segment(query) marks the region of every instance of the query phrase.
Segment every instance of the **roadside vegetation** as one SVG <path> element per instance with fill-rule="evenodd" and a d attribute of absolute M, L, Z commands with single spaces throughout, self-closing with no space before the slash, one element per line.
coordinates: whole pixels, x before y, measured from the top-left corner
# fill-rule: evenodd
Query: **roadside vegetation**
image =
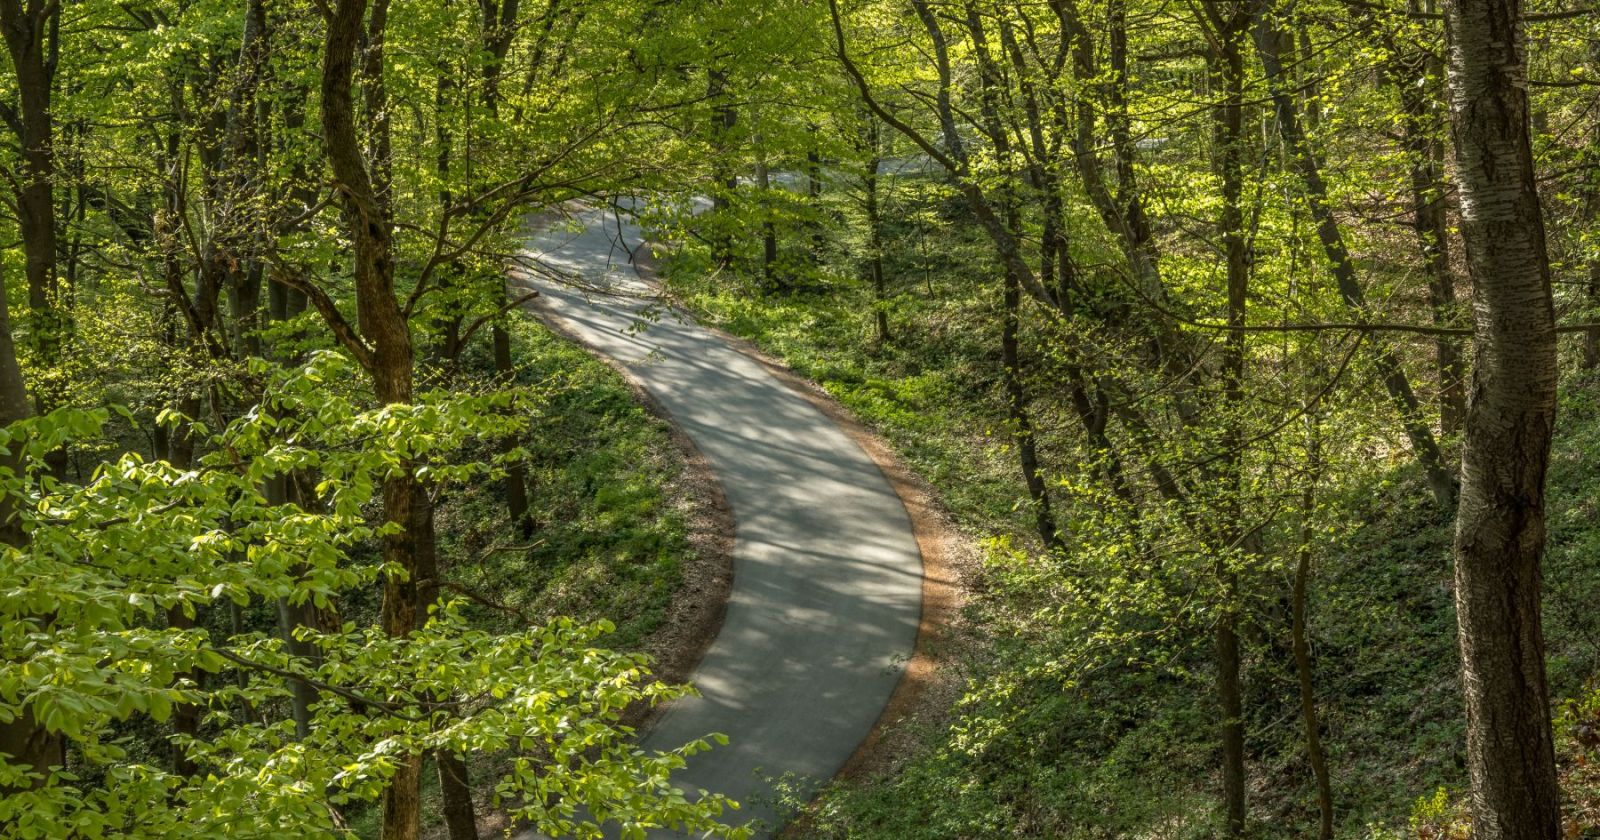
<path fill-rule="evenodd" d="M 556 837 L 638 836 L 660 828 L 735 840 L 749 836 L 722 795 L 680 792 L 672 775 L 711 740 L 640 750 L 633 721 L 690 689 L 652 680 L 651 641 L 677 608 L 697 536 L 668 434 L 600 363 L 519 318 L 526 284 L 582 282 L 523 249 L 526 228 L 577 204 L 644 208 L 676 294 L 704 318 L 760 342 L 875 426 L 938 491 L 983 554 L 945 670 L 960 696 L 910 725 L 921 742 L 888 776 L 844 783 L 818 803 L 806 831 L 847 838 L 1374 837 L 1558 840 L 1595 835 L 1600 583 L 1594 462 L 1600 449 L 1600 17 L 1578 0 L 585 0 L 0 0 L 0 838 L 324 837 L 475 840 L 509 822 Z"/>

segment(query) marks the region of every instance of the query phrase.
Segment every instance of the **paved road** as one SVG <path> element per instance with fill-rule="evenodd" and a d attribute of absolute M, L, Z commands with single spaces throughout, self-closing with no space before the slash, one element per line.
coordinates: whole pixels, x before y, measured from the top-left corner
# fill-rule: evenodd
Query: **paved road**
<path fill-rule="evenodd" d="M 745 805 L 735 816 L 760 819 L 770 827 L 775 820 L 768 779 L 791 773 L 807 791 L 833 776 L 870 730 L 895 686 L 913 646 L 920 615 L 922 573 L 920 556 L 904 506 L 874 463 L 833 422 L 751 359 L 676 312 L 650 322 L 641 318 L 649 292 L 630 266 L 628 251 L 641 241 L 636 227 L 600 210 L 581 212 L 582 233 L 549 229 L 530 240 L 529 254 L 593 287 L 627 293 L 623 297 L 541 281 L 522 281 L 541 291 L 541 305 L 562 320 L 588 345 L 625 365 L 703 452 L 725 491 L 736 526 L 733 587 L 723 627 L 691 679 L 703 696 L 683 700 L 667 710 L 643 740 L 645 747 L 670 748 L 712 732 L 725 733 L 731 743 L 693 758 L 677 780 L 687 792 L 702 789 L 725 793 Z"/>

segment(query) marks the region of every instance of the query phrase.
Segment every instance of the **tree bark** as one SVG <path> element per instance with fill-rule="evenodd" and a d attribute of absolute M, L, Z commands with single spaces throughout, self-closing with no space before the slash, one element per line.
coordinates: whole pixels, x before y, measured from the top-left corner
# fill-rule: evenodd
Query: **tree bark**
<path fill-rule="evenodd" d="M 324 48 L 321 85 L 321 119 L 330 168 L 340 187 L 338 191 L 351 251 L 361 345 L 360 360 L 371 379 L 377 399 L 384 404 L 410 403 L 414 387 L 414 355 L 408 324 L 395 294 L 393 224 L 386 194 L 389 127 L 382 75 L 384 71 L 383 46 L 388 0 L 375 0 L 369 14 L 366 0 L 338 0 L 329 16 Z M 401 526 L 382 540 L 382 559 L 405 572 L 385 579 L 379 619 L 384 632 L 402 637 L 417 629 L 425 616 L 416 583 L 437 575 L 431 503 L 424 487 L 408 468 L 382 483 L 384 521 Z M 416 840 L 419 834 L 421 754 L 397 756 L 395 772 L 381 799 L 381 840 Z M 363 155 L 361 137 L 356 125 L 353 91 L 358 43 L 364 45 L 362 83 L 370 161 Z"/>
<path fill-rule="evenodd" d="M 1307 416 L 1306 478 L 1301 500 L 1300 535 L 1291 595 L 1291 644 L 1299 689 L 1302 723 L 1308 759 L 1316 784 L 1319 821 L 1319 840 L 1333 840 L 1334 812 L 1330 776 L 1322 743 L 1315 693 L 1314 674 L 1307 629 L 1308 589 L 1315 536 L 1316 485 L 1320 477 L 1320 441 L 1316 415 Z"/>
<path fill-rule="evenodd" d="M 1456 605 L 1468 726 L 1467 751 L 1474 840 L 1556 840 L 1561 822 L 1541 621 L 1541 568 L 1545 546 L 1545 479 L 1556 412 L 1557 342 L 1549 262 L 1531 148 L 1522 12 L 1520 0 L 1449 0 L 1445 5 L 1452 130 L 1458 169 L 1462 237 L 1474 293 L 1474 365 L 1463 442 L 1461 495 L 1454 540 Z"/>
<path fill-rule="evenodd" d="M 33 716 L 30 710 L 25 709 L 10 722 L 0 722 L 0 753 L 7 754 L 9 763 L 29 768 L 38 775 L 32 786 L 42 785 L 48 776 L 50 768 L 65 765 L 64 739 L 48 732 Z M 0 425 L 7 425 L 30 417 L 33 413 L 16 354 L 12 327 L 5 295 L 0 293 Z M 28 539 L 17 518 L 19 500 L 7 494 L 0 494 L 0 539 L 10 546 L 22 547 Z M 8 453 L 0 454 L 0 465 L 15 471 L 22 469 L 19 446 L 11 446 Z M 41 616 L 37 620 L 48 626 L 49 617 Z M 9 791 L 0 786 L 0 796 Z"/>
<path fill-rule="evenodd" d="M 882 256 L 883 247 L 881 218 L 879 198 L 879 169 L 882 164 L 879 149 L 879 131 L 876 121 L 871 119 L 867 134 L 871 151 L 863 173 L 864 205 L 868 234 L 867 274 L 873 289 L 876 335 L 880 344 L 888 344 L 890 337 L 887 304 L 886 281 Z"/>
<path fill-rule="evenodd" d="M 1221 511 L 1224 521 L 1217 550 L 1217 568 L 1222 600 L 1214 628 L 1222 760 L 1223 802 L 1228 836 L 1243 836 L 1247 818 L 1242 667 L 1238 626 L 1241 603 L 1239 571 L 1229 563 L 1236 554 L 1247 556 L 1254 542 L 1245 528 L 1246 510 L 1244 472 L 1249 438 L 1245 423 L 1245 382 L 1248 334 L 1236 328 L 1225 336 L 1220 374 L 1223 394 L 1224 455 L 1216 469 L 1222 485 Z M 1241 329 L 1246 323 L 1251 262 L 1243 209 L 1243 145 L 1244 62 L 1241 43 L 1248 21 L 1243 3 L 1205 5 L 1213 47 L 1212 76 L 1221 98 L 1213 109 L 1213 145 L 1222 186 L 1223 203 L 1219 227 L 1225 253 L 1226 273 L 1227 323 Z"/>

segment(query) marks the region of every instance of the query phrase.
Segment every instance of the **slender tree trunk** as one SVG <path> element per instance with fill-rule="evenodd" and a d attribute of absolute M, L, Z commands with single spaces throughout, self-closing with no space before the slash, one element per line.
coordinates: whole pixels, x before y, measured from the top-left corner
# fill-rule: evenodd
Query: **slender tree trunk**
<path fill-rule="evenodd" d="M 1029 410 L 1027 393 L 1019 352 L 1019 314 L 1021 287 L 1013 272 L 1005 271 L 1005 277 L 1001 340 L 1009 425 L 1013 442 L 1017 448 L 1019 463 L 1029 495 L 1036 530 L 1045 548 L 1053 552 L 1064 549 L 1038 458 L 1036 436 Z"/>
<path fill-rule="evenodd" d="M 712 197 L 711 255 L 716 268 L 727 269 L 733 267 L 734 247 L 730 215 L 733 197 L 737 188 L 737 173 L 734 165 L 733 130 L 737 122 L 737 110 L 731 102 L 726 70 L 714 69 L 708 71 L 708 99 L 713 103 L 713 118 L 711 130 L 716 185 Z"/>
<path fill-rule="evenodd" d="M 1037 454 L 1037 443 L 1020 356 L 1020 308 L 1024 266 L 1019 258 L 1005 260 L 1002 267 L 1004 281 L 1001 342 L 1009 425 L 1034 517 L 1036 531 L 1047 551 L 1056 552 L 1064 549 Z M 1010 140 L 1001 119 L 999 105 L 999 69 L 990 51 L 983 20 L 974 4 L 966 3 L 966 24 L 979 63 L 982 125 L 1000 160 L 1007 160 L 1011 152 Z M 997 202 L 1009 243 L 1018 243 L 1022 237 L 1022 222 L 1017 207 L 1017 192 L 1014 173 L 1004 172 Z"/>
<path fill-rule="evenodd" d="M 1450 234 L 1445 197 L 1444 142 L 1434 117 L 1436 104 L 1435 83 L 1442 83 L 1443 67 L 1433 52 L 1403 45 L 1386 33 L 1383 43 L 1398 53 L 1399 73 L 1389 72 L 1390 84 L 1397 90 L 1401 106 L 1403 142 L 1408 158 L 1414 231 L 1427 272 L 1430 304 L 1434 323 L 1442 327 L 1455 327 L 1458 313 L 1450 251 Z M 1466 365 L 1455 336 L 1440 335 L 1434 339 L 1441 433 L 1450 438 L 1457 435 L 1465 414 L 1465 391 Z M 1408 11 L 1417 14 L 1434 13 L 1431 2 L 1408 0 Z"/>
<path fill-rule="evenodd" d="M 777 266 L 778 254 L 778 245 L 772 205 L 770 175 L 764 150 L 758 148 L 755 169 L 755 178 L 760 200 L 761 232 L 763 247 L 762 269 L 764 282 L 769 289 L 783 289 L 787 285 L 779 275 Z M 759 136 L 756 142 L 760 143 Z"/>
<path fill-rule="evenodd" d="M 1307 631 L 1308 589 L 1315 536 L 1316 485 L 1320 477 L 1320 435 L 1315 414 L 1306 417 L 1307 437 L 1305 486 L 1302 492 L 1300 516 L 1300 537 L 1291 594 L 1291 644 L 1299 689 L 1303 730 L 1308 759 L 1316 784 L 1319 819 L 1319 840 L 1333 840 L 1334 814 L 1330 774 L 1321 740 L 1320 724 L 1316 703 L 1313 666 Z"/>
<path fill-rule="evenodd" d="M 888 344 L 890 337 L 887 304 L 886 281 L 882 256 L 883 247 L 881 214 L 879 199 L 879 169 L 882 163 L 878 152 L 879 130 L 874 120 L 868 131 L 868 141 L 872 150 L 863 173 L 864 206 L 868 231 L 867 273 L 873 288 L 874 298 L 874 312 L 877 338 L 880 344 Z"/>
<path fill-rule="evenodd" d="M 1248 445 L 1245 421 L 1245 382 L 1248 334 L 1236 328 L 1224 340 L 1221 369 L 1226 450 L 1217 470 L 1223 485 L 1222 511 L 1225 519 L 1217 566 L 1222 602 L 1214 628 L 1221 738 L 1223 801 L 1229 837 L 1243 836 L 1247 817 L 1241 651 L 1238 628 L 1241 599 L 1238 569 L 1232 566 L 1233 557 L 1247 555 L 1254 542 L 1243 528 L 1246 516 L 1244 472 Z M 1222 98 L 1214 108 L 1213 143 L 1222 184 L 1223 204 L 1219 227 L 1225 250 L 1228 324 L 1237 328 L 1246 326 L 1250 262 L 1243 207 L 1243 107 L 1244 65 L 1241 43 L 1247 23 L 1242 4 L 1232 3 L 1207 7 L 1214 36 L 1213 77 Z"/>
<path fill-rule="evenodd" d="M 483 103 L 487 114 L 494 118 L 498 118 L 500 99 L 499 87 L 505 60 L 516 32 L 515 23 L 520 0 L 480 0 L 482 40 L 490 57 L 484 71 Z M 524 537 L 532 536 L 534 529 L 529 503 L 527 470 L 521 459 L 510 463 L 506 469 L 506 493 L 508 513 L 513 524 Z M 497 320 L 491 326 L 491 338 L 497 382 L 503 387 L 512 387 L 515 373 L 510 336 L 504 324 Z M 446 767 L 448 757 L 439 764 L 441 773 L 450 772 L 466 779 L 465 765 Z M 470 797 L 470 789 L 467 785 L 452 786 L 441 781 L 447 796 L 465 791 Z M 508 453 L 518 445 L 517 439 L 508 437 L 500 442 L 501 453 Z M 474 827 L 472 838 L 452 832 L 452 840 L 474 840 L 476 832 Z M 464 806 L 457 804 L 453 806 L 458 811 L 472 812 L 470 799 Z"/>
<path fill-rule="evenodd" d="M 316 667 L 320 662 L 320 657 L 311 643 L 298 639 L 296 635 L 301 628 L 317 626 L 313 605 L 309 602 L 294 605 L 289 599 L 280 597 L 275 602 L 278 630 L 287 650 L 310 667 Z M 312 706 L 319 700 L 319 692 L 310 683 L 290 679 L 288 686 L 290 690 L 291 712 L 295 722 L 296 736 L 303 740 L 310 735 L 312 719 Z M 265 481 L 264 496 L 269 504 L 280 505 L 288 503 L 292 484 L 290 477 L 279 475 Z"/>
<path fill-rule="evenodd" d="M 520 460 L 509 464 L 506 470 L 505 486 L 508 512 L 512 523 L 524 537 L 531 536 L 534 530 L 528 494 L 526 469 Z M 503 386 L 510 387 L 515 371 L 512 358 L 509 333 L 499 324 L 492 327 L 493 351 L 497 381 Z M 517 441 L 511 437 L 501 443 L 503 453 L 517 446 Z"/>
<path fill-rule="evenodd" d="M 1591 230 L 1600 216 L 1600 122 L 1596 122 L 1591 129 L 1585 157 L 1587 163 L 1586 192 L 1583 219 Z M 1585 294 L 1586 307 L 1582 321 L 1600 322 L 1600 244 L 1590 243 L 1585 262 L 1586 277 Z M 1600 327 L 1585 330 L 1583 341 L 1583 367 L 1591 370 L 1600 365 Z M 1600 42 L 1591 42 L 1589 54 L 1592 67 L 1600 67 Z"/>
<path fill-rule="evenodd" d="M 1267 79 L 1281 135 L 1291 157 L 1292 163 L 1304 186 L 1308 207 L 1316 224 L 1317 234 L 1343 300 L 1357 317 L 1366 317 L 1368 306 L 1340 226 L 1329 203 L 1327 187 L 1321 173 L 1321 163 L 1301 128 L 1297 106 L 1292 96 L 1280 56 L 1282 34 L 1272 16 L 1276 11 L 1273 0 L 1254 0 L 1254 39 Z M 1425 472 L 1430 490 L 1441 507 L 1452 505 L 1456 498 L 1456 477 L 1446 462 L 1429 425 L 1423 419 L 1420 404 L 1398 357 L 1379 337 L 1368 339 L 1374 366 L 1401 419 L 1414 454 Z"/>
<path fill-rule="evenodd" d="M 1520 0 L 1449 0 L 1445 3 L 1452 124 L 1461 203 L 1461 231 L 1474 292 L 1474 366 L 1463 441 L 1462 486 L 1454 546 L 1456 562 L 1455 589 L 1468 727 L 1467 750 L 1474 840 L 1556 840 L 1561 822 L 1541 621 L 1541 567 L 1545 545 L 1545 479 L 1556 411 L 1557 343 L 1549 262 L 1531 148 L 1522 12 Z"/>
<path fill-rule="evenodd" d="M 807 127 L 811 141 L 808 147 L 806 161 L 807 191 L 812 217 L 808 225 L 810 232 L 811 260 L 815 263 L 820 263 L 826 242 L 825 209 L 822 203 L 823 182 L 822 175 L 822 157 L 817 144 L 819 129 L 818 125 L 812 124 Z"/>

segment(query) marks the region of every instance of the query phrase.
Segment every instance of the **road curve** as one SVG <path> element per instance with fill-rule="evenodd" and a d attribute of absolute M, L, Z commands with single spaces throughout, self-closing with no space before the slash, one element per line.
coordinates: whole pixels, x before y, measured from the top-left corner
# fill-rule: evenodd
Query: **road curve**
<path fill-rule="evenodd" d="M 723 626 L 690 679 L 702 696 L 681 700 L 665 711 L 642 740 L 646 748 L 668 749 L 712 732 L 725 733 L 731 743 L 695 757 L 675 779 L 686 792 L 701 789 L 727 794 L 745 806 L 729 816 L 763 822 L 757 837 L 769 837 L 777 826 L 770 781 L 786 776 L 807 795 L 835 774 L 869 733 L 891 695 L 913 650 L 921 611 L 922 562 L 906 508 L 875 463 L 830 419 L 754 360 L 679 312 L 662 312 L 630 263 L 642 239 L 635 225 L 600 208 L 576 213 L 577 233 L 565 226 L 546 227 L 527 242 L 527 257 L 582 280 L 587 290 L 536 278 L 517 281 L 540 292 L 539 305 L 589 347 L 623 365 L 702 452 L 727 496 L 736 528 L 733 585 Z"/>

